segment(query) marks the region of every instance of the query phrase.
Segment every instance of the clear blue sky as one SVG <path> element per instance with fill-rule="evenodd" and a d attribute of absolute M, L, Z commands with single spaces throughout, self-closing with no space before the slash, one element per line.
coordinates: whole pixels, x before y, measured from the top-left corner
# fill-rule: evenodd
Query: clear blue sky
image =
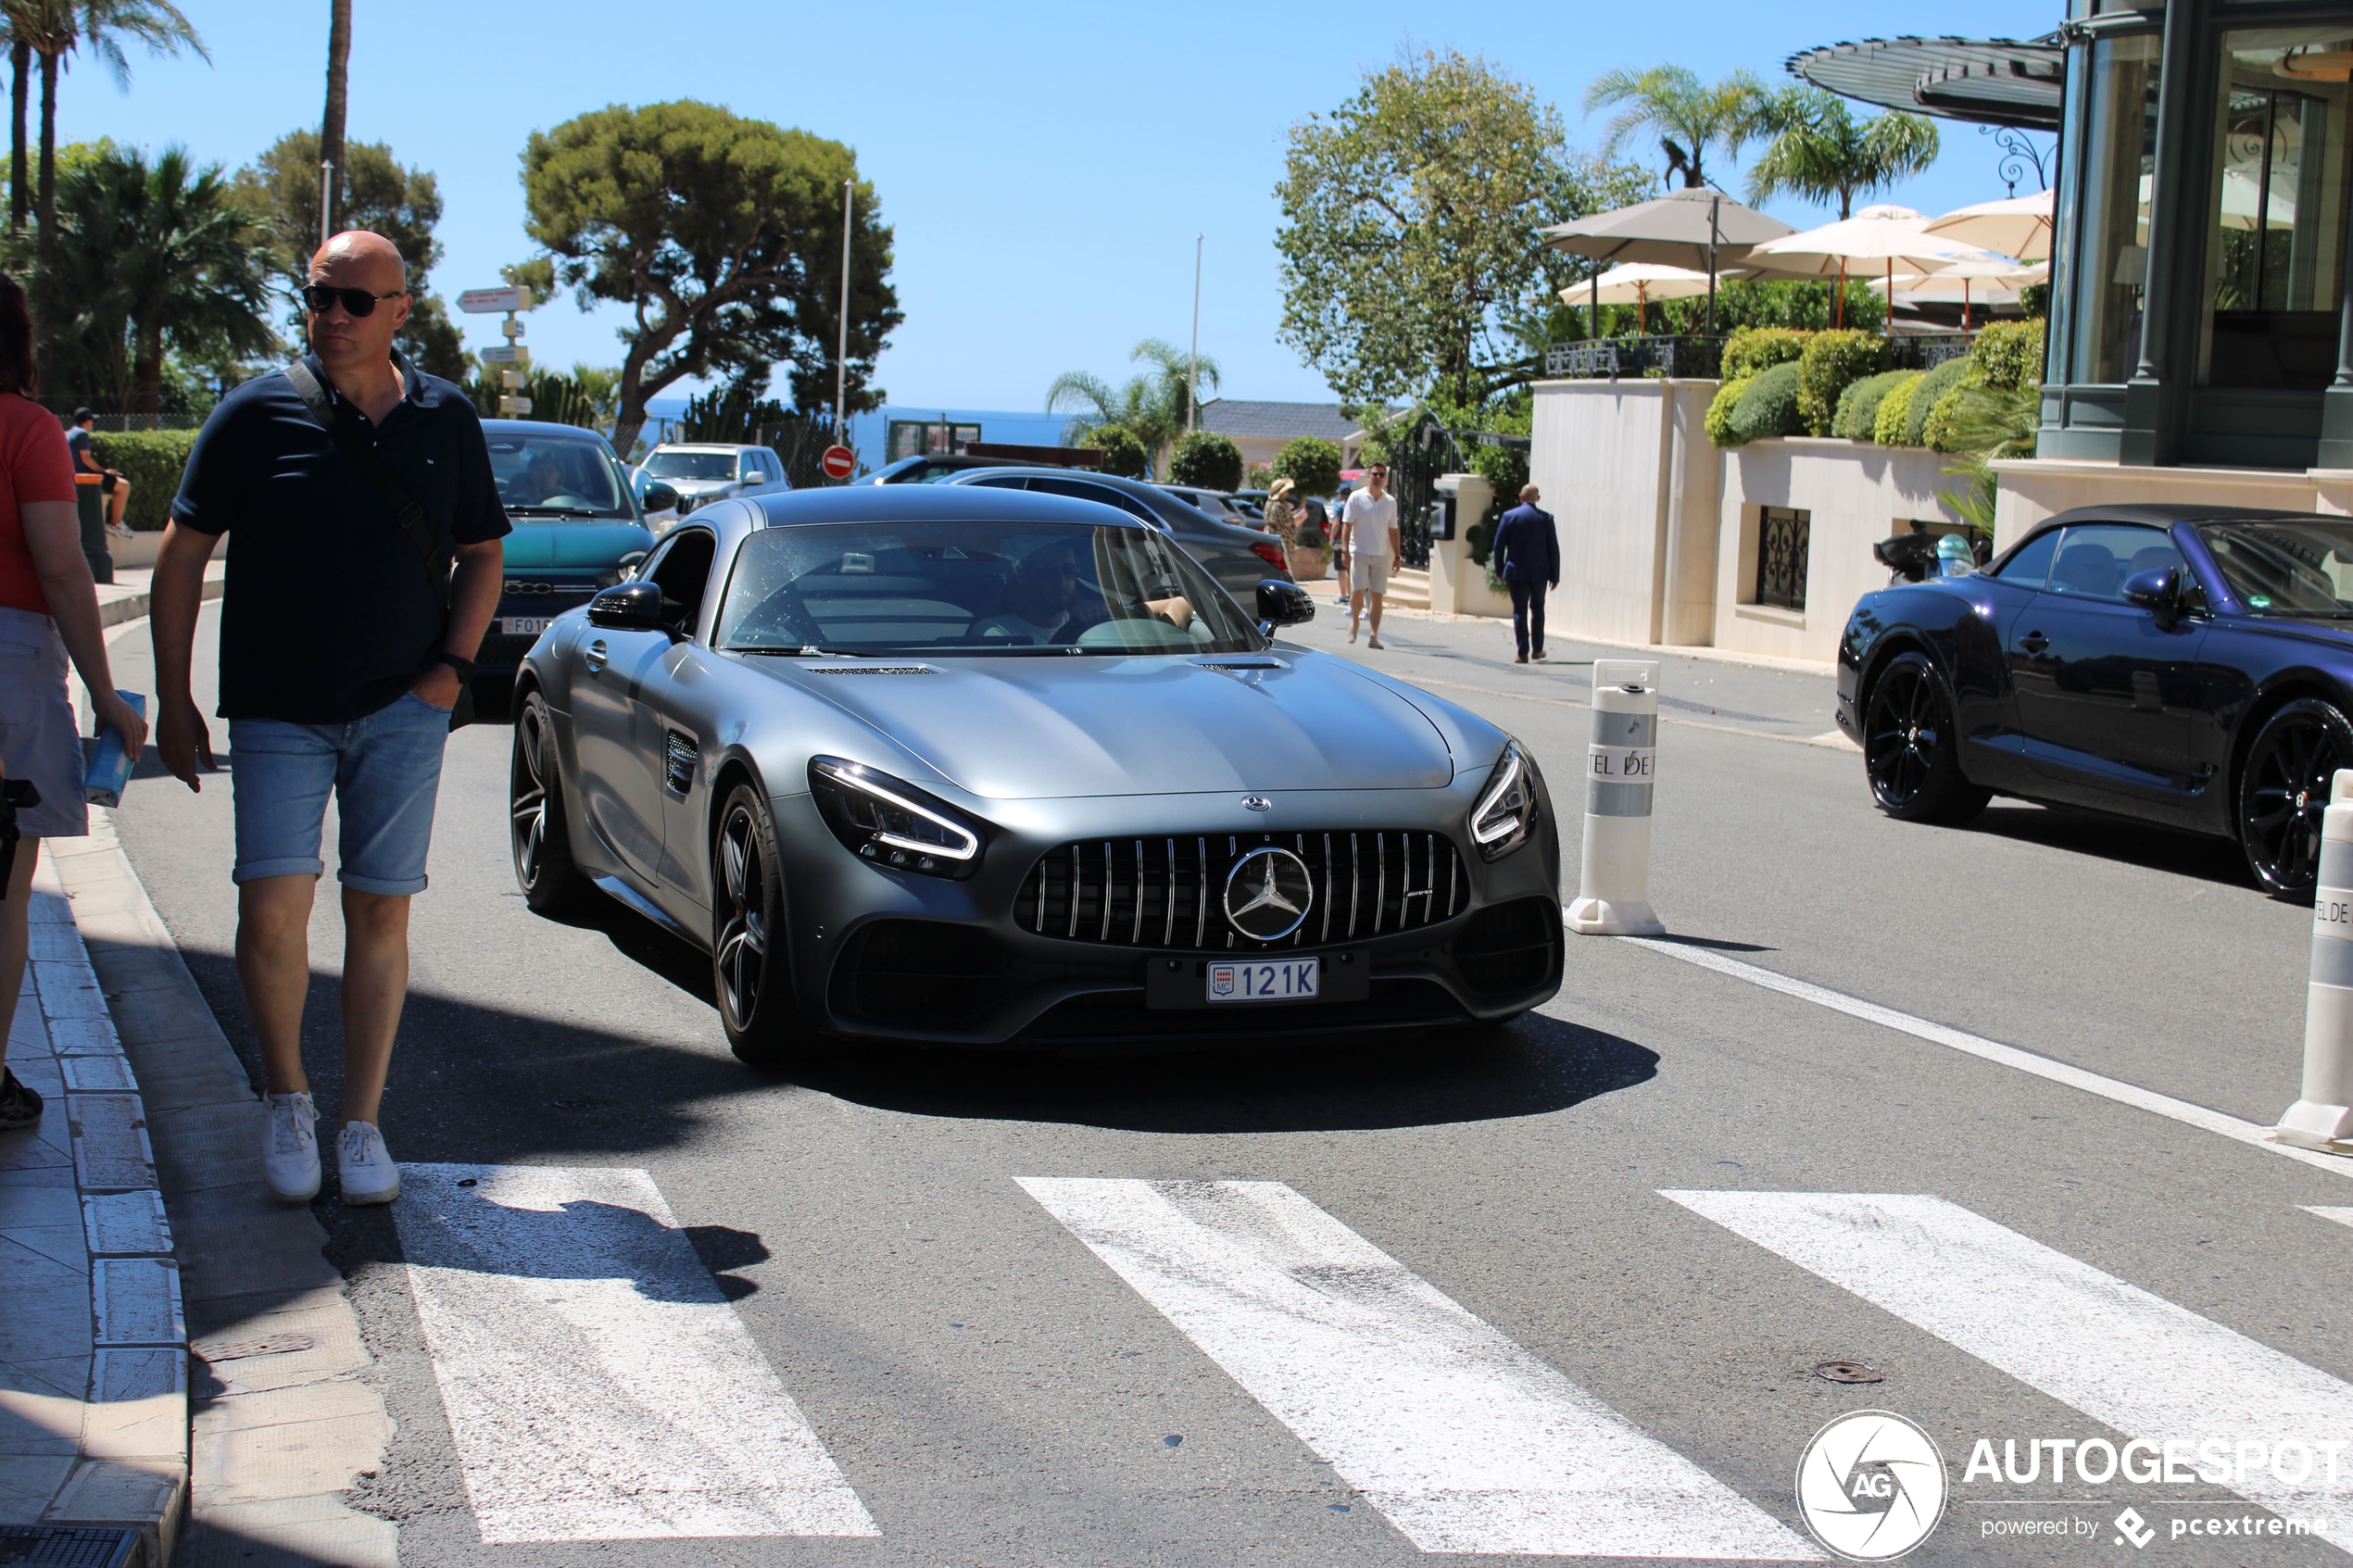
<path fill-rule="evenodd" d="M 2035 36 L 2061 19 L 2058 0 L 1824 0 L 1801 7 L 1698 0 L 1667 6 L 1354 3 L 1197 4 L 1183 6 L 766 4 L 735 0 L 651 6 L 597 0 L 357 0 L 348 132 L 437 173 L 446 207 L 437 292 L 497 282 L 498 265 L 526 257 L 518 155 L 528 133 L 604 104 L 694 96 L 849 143 L 896 230 L 896 282 L 905 315 L 878 376 L 894 402 L 1036 408 L 1055 374 L 1074 368 L 1124 377 L 1128 349 L 1146 335 L 1184 342 L 1189 326 L 1195 232 L 1207 235 L 1201 346 L 1223 364 L 1228 396 L 1322 399 L 1329 391 L 1276 336 L 1280 312 L 1274 196 L 1289 126 L 1311 109 L 1332 107 L 1409 43 L 1485 55 L 1558 105 L 1581 142 L 1599 133 L 1577 108 L 1596 73 L 1675 60 L 1710 78 L 1743 66 L 1776 82 L 1792 51 L 1844 39 L 1912 33 Z M 318 124 L 323 94 L 327 0 L 182 0 L 214 61 L 135 59 L 128 95 L 85 60 L 60 88 L 61 134 L 156 146 L 175 140 L 233 169 L 294 127 Z M 1931 173 L 1886 197 L 1931 212 L 2003 195 L 1992 144 L 1972 127 L 1943 121 L 1946 152 Z M 618 363 L 614 312 L 585 316 L 564 296 L 535 314 L 528 339 L 541 364 Z M 469 347 L 495 344 L 495 318 L 470 318 Z M 1785 205 L 1777 213 L 1804 228 L 1827 215 Z"/>

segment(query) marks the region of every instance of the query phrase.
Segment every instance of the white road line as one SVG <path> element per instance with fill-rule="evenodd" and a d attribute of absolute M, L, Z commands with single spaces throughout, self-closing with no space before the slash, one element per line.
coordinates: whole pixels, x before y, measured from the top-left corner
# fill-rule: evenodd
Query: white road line
<path fill-rule="evenodd" d="M 2353 1228 L 2353 1208 L 2307 1205 L 2302 1206 L 2306 1210 L 2321 1217 L 2331 1220 Z"/>
<path fill-rule="evenodd" d="M 879 1531 L 696 1254 L 648 1172 L 632 1169 L 404 1163 L 395 1219 L 480 1536 L 485 1544 L 732 1536 L 877 1536 Z"/>
<path fill-rule="evenodd" d="M 1281 1183 L 1020 1178 L 1030 1194 L 1424 1551 L 1820 1561 L 1797 1536 L 1690 1461 L 1650 1436 Z"/>
<path fill-rule="evenodd" d="M 2228 1478 L 2200 1477 L 2285 1515 L 2323 1518 L 2313 1533 L 2353 1550 L 2353 1520 L 2341 1512 L 2353 1488 L 2353 1386 L 1944 1199 L 1927 1196 L 1667 1190 L 1661 1194 L 2133 1438 L 2178 1443 L 2184 1466 L 2196 1467 L 2199 1444 L 2219 1439 Z M 2303 1445 L 2304 1480 L 2282 1480 L 2268 1455 L 2284 1443 Z"/>
<path fill-rule="evenodd" d="M 1987 1060 L 2180 1122 L 2339 1175 L 2353 1177 L 2353 1160 L 2271 1142 L 2271 1129 L 2215 1110 L 1777 972 L 1734 960 L 1716 951 L 1668 939 L 1629 936 L 1618 938 L 1653 951 Z"/>

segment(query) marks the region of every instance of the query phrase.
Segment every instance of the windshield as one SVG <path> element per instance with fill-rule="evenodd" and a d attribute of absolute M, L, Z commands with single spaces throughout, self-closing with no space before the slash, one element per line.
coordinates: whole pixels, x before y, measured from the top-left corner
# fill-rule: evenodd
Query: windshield
<path fill-rule="evenodd" d="M 648 457 L 644 470 L 654 477 L 666 480 L 732 481 L 736 477 L 736 455 L 731 451 L 657 450 Z"/>
<path fill-rule="evenodd" d="M 2353 521 L 2297 520 L 2204 524 L 2198 531 L 2234 595 L 2256 615 L 2353 618 Z"/>
<path fill-rule="evenodd" d="M 543 522 L 574 516 L 634 522 L 638 518 L 625 479 L 606 445 L 575 433 L 540 435 L 491 432 L 487 437 L 494 477 L 502 504 L 509 512 L 529 518 L 535 511 Z M 570 428 L 550 425 L 551 432 Z"/>
<path fill-rule="evenodd" d="M 793 525 L 757 533 L 742 545 L 715 631 L 718 646 L 740 651 L 936 652 L 992 655 L 1241 652 L 1260 646 L 1255 628 L 1191 559 L 1148 530 L 1130 526 L 958 522 L 939 523 Z"/>

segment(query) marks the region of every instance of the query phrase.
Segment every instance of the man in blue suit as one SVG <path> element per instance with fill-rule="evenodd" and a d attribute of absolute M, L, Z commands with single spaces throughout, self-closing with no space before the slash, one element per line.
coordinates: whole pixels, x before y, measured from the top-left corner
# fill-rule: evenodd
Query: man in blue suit
<path fill-rule="evenodd" d="M 1560 571 L 1560 551 L 1554 516 L 1535 505 L 1541 497 L 1536 484 L 1522 486 L 1520 505 L 1504 512 L 1498 523 L 1491 549 L 1512 597 L 1514 629 L 1517 651 L 1515 662 L 1544 659 L 1544 602 L 1547 587 L 1558 588 Z"/>

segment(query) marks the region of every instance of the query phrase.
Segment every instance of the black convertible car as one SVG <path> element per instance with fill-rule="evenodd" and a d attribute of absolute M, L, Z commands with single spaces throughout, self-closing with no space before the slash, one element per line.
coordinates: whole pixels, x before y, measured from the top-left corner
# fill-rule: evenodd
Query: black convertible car
<path fill-rule="evenodd" d="M 1980 572 L 1892 585 L 1860 598 L 1840 644 L 1838 725 L 1864 748 L 1868 779 L 1880 808 L 1899 819 L 1955 822 L 1976 815 L 1994 793 L 2105 809 L 2240 842 L 2257 883 L 2283 897 L 2309 898 L 2315 884 L 2322 816 L 2334 771 L 2353 760 L 2353 517 L 2152 504 L 2083 508 L 2055 516 Z"/>

